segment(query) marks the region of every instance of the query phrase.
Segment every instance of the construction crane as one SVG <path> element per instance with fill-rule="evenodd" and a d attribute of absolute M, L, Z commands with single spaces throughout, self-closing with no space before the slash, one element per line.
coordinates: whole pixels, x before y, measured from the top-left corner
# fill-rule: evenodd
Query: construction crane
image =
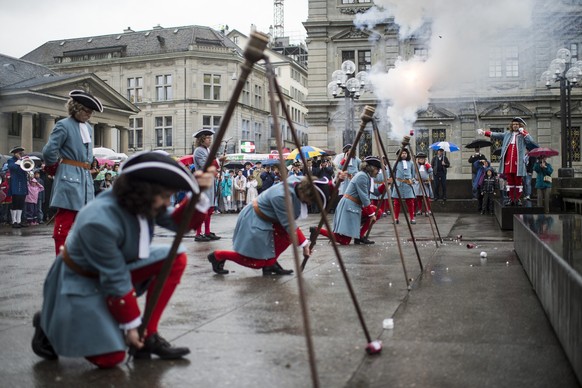
<path fill-rule="evenodd" d="M 274 30 L 273 39 L 284 37 L 284 0 L 274 0 Z"/>

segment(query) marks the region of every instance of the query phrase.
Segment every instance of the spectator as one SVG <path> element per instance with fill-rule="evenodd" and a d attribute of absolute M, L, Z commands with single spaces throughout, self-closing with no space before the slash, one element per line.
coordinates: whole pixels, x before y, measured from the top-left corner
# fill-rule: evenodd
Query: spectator
<path fill-rule="evenodd" d="M 226 173 L 221 183 L 222 184 L 221 193 L 223 197 L 224 209 L 226 213 L 235 213 L 235 206 L 233 202 L 233 197 L 234 175 L 234 170 L 230 170 L 230 171 Z"/>
<path fill-rule="evenodd" d="M 101 181 L 100 188 L 100 192 L 102 192 L 111 189 L 113 184 L 112 181 L 112 176 L 111 172 L 107 172 L 103 181 Z"/>
<path fill-rule="evenodd" d="M 497 179 L 495 175 L 495 171 L 491 167 L 487 166 L 488 167 L 484 167 L 485 172 L 484 174 L 484 178 L 480 187 L 480 192 L 483 198 L 483 201 L 481 207 L 481 215 L 488 214 L 493 215 L 494 206 L 493 202 L 495 194 L 496 189 L 498 188 L 498 184 Z"/>
<path fill-rule="evenodd" d="M 490 167 L 489 161 L 486 159 L 477 159 L 474 163 L 474 167 L 476 171 L 476 175 L 472 182 L 472 189 L 475 194 L 476 192 L 476 197 L 478 201 L 478 212 L 482 212 L 483 208 L 483 192 L 482 187 L 483 180 L 485 176 L 486 169 Z"/>
<path fill-rule="evenodd" d="M 530 157 L 527 153 L 524 161 L 526 165 L 526 174 L 524 178 L 524 200 L 530 200 L 532 192 L 532 182 L 533 168 L 536 162 L 537 162 L 537 158 L 532 156 Z"/>
<path fill-rule="evenodd" d="M 547 158 L 545 156 L 541 156 L 535 164 L 533 169 L 536 173 L 537 205 L 538 207 L 544 206 L 544 211 L 546 214 L 549 213 L 549 206 L 550 194 L 552 186 L 552 178 L 553 168 L 551 164 L 547 162 Z"/>
<path fill-rule="evenodd" d="M 257 186 L 257 182 L 254 178 L 253 174 L 249 174 L 246 185 L 247 189 L 247 193 L 246 202 L 248 203 L 252 203 L 252 202 L 258 195 Z"/>
<path fill-rule="evenodd" d="M 269 166 L 264 166 L 264 170 L 265 171 L 261 172 L 260 176 L 262 183 L 261 192 L 265 191 L 271 187 L 274 183 L 275 176 L 274 175 L 271 171 L 271 167 Z"/>
<path fill-rule="evenodd" d="M 38 225 L 39 221 L 38 216 L 38 209 L 37 207 L 39 194 L 45 189 L 35 178 L 31 178 L 28 183 L 28 193 L 25 199 L 26 209 L 26 217 L 28 225 Z"/>
<path fill-rule="evenodd" d="M 238 174 L 234 180 L 235 199 L 236 201 L 237 212 L 240 212 L 246 204 L 246 178 L 245 178 L 242 170 L 238 170 Z"/>
<path fill-rule="evenodd" d="M 8 197 L 10 174 L 8 170 L 6 173 L 1 175 L 2 180 L 0 184 L 0 224 L 12 225 L 11 213 L 10 211 L 12 199 L 9 195 Z"/>
<path fill-rule="evenodd" d="M 478 170 L 479 165 L 475 165 L 474 163 L 479 160 L 487 160 L 486 156 L 481 153 L 480 152 L 480 148 L 475 148 L 475 153 L 469 157 L 468 161 L 471 165 L 472 177 L 472 182 L 475 182 L 475 178 Z M 473 198 L 477 199 L 480 195 L 480 192 L 473 185 L 473 189 L 472 192 Z"/>
<path fill-rule="evenodd" d="M 449 159 L 444 155 L 444 151 L 441 147 L 437 152 L 437 155 L 432 158 L 431 164 L 433 169 L 434 179 L 434 191 L 435 200 L 441 199 L 446 202 L 447 198 L 446 187 L 446 182 L 447 170 L 450 166 Z"/>

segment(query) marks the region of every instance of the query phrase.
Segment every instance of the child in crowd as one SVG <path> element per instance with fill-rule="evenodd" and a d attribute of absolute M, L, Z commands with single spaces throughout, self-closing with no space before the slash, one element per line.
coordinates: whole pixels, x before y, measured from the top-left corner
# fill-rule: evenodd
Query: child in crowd
<path fill-rule="evenodd" d="M 237 212 L 240 212 L 246 204 L 246 179 L 243 174 L 243 170 L 239 170 L 237 176 L 234 180 L 235 197 L 236 201 Z"/>
<path fill-rule="evenodd" d="M 485 173 L 481 187 L 481 195 L 483 196 L 483 200 L 481 210 L 481 215 L 488 214 L 493 215 L 493 202 L 495 194 L 495 191 L 498 187 L 498 183 L 495 175 L 495 171 L 491 167 L 487 167 Z"/>
<path fill-rule="evenodd" d="M 258 183 L 252 174 L 249 174 L 246 185 L 247 189 L 247 203 L 252 203 L 252 202 L 258 195 L 258 191 L 257 189 Z"/>
<path fill-rule="evenodd" d="M 28 193 L 25 199 L 26 218 L 29 225 L 38 225 L 39 220 L 38 217 L 38 208 L 37 208 L 39 193 L 43 191 L 44 187 L 34 178 L 31 178 L 28 183 Z"/>
<path fill-rule="evenodd" d="M 221 189 L 221 193 L 223 197 L 224 209 L 226 213 L 235 213 L 235 207 L 233 203 L 233 196 L 234 174 L 234 170 L 230 170 L 224 174 L 221 184 L 222 185 Z"/>
<path fill-rule="evenodd" d="M 100 190 L 103 191 L 107 190 L 112 188 L 113 183 L 112 182 L 112 176 L 111 172 L 106 172 L 103 180 L 100 185 Z"/>

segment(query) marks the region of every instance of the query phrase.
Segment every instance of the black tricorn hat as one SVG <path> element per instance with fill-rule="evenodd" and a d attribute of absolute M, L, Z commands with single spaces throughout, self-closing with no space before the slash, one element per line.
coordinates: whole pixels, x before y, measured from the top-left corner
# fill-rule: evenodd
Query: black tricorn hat
<path fill-rule="evenodd" d="M 375 156 L 369 156 L 364 159 L 364 160 L 367 164 L 376 167 L 381 170 L 382 168 L 382 164 L 381 159 Z"/>
<path fill-rule="evenodd" d="M 202 136 L 211 136 L 215 134 L 215 133 L 213 130 L 209 129 L 201 129 L 193 134 L 193 137 L 198 138 Z"/>
<path fill-rule="evenodd" d="M 197 194 L 200 190 L 198 184 L 189 171 L 183 166 L 170 157 L 159 152 L 151 151 L 144 151 L 133 155 L 124 162 L 120 169 L 120 174 L 151 183 L 159 184 L 171 190 L 178 190 L 191 191 Z"/>
<path fill-rule="evenodd" d="M 73 90 L 69 93 L 69 97 L 71 98 L 85 107 L 94 111 L 103 112 L 103 106 L 101 102 L 97 98 L 90 94 L 82 90 Z"/>
<path fill-rule="evenodd" d="M 418 152 L 416 156 L 416 158 L 427 158 L 427 157 L 426 153 L 422 152 Z"/>
<path fill-rule="evenodd" d="M 342 149 L 343 152 L 345 152 L 349 151 L 352 146 L 352 144 L 346 144 Z"/>
<path fill-rule="evenodd" d="M 527 126 L 526 122 L 525 121 L 525 120 L 520 117 L 513 117 L 511 121 L 512 122 L 517 122 L 525 126 Z"/>
<path fill-rule="evenodd" d="M 24 148 L 20 146 L 17 146 L 13 148 L 10 151 L 11 155 L 12 154 L 19 152 L 23 152 L 25 150 Z"/>

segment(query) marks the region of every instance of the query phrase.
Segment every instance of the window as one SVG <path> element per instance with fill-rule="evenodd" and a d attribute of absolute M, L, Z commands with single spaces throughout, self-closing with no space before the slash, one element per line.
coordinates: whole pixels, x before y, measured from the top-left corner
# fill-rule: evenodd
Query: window
<path fill-rule="evenodd" d="M 172 147 L 172 116 L 162 116 L 160 117 L 155 117 L 155 129 L 154 127 L 156 138 L 156 147 Z"/>
<path fill-rule="evenodd" d="M 136 77 L 134 78 L 127 78 L 127 99 L 132 103 L 137 103 L 143 101 L 143 77 Z"/>
<path fill-rule="evenodd" d="M 433 128 L 431 132 L 432 138 L 430 145 L 437 142 L 446 141 L 446 129 L 444 128 Z M 433 151 L 433 157 L 435 153 L 436 155 L 436 151 Z"/>
<path fill-rule="evenodd" d="M 578 45 L 577 43 L 570 44 L 571 61 L 569 61 L 573 64 L 577 62 L 579 60 Z"/>
<path fill-rule="evenodd" d="M 42 135 L 43 133 L 42 129 L 41 116 L 38 114 L 33 114 L 32 119 L 32 124 L 33 138 L 40 139 L 42 139 Z M 47 130 L 52 130 L 52 128 L 48 128 Z"/>
<path fill-rule="evenodd" d="M 356 65 L 356 72 L 367 71 L 371 70 L 371 50 L 349 50 L 345 51 L 342 51 L 342 62 L 348 60 L 353 61 Z"/>
<path fill-rule="evenodd" d="M 242 140 L 249 140 L 250 138 L 250 120 L 244 119 L 242 121 L 242 131 L 241 136 Z"/>
<path fill-rule="evenodd" d="M 422 60 L 427 60 L 428 58 L 428 49 L 420 47 L 415 47 L 414 50 L 414 57 L 416 57 Z"/>
<path fill-rule="evenodd" d="M 221 75 L 213 74 L 204 74 L 204 99 L 213 100 L 220 100 L 221 80 Z"/>
<path fill-rule="evenodd" d="M 359 4 L 370 3 L 373 1 L 371 0 L 341 0 L 341 4 Z"/>
<path fill-rule="evenodd" d="M 508 46 L 506 47 L 496 47 L 491 50 L 489 60 L 489 78 L 515 77 L 519 77 L 519 59 L 518 48 L 515 46 Z"/>
<path fill-rule="evenodd" d="M 11 123 L 9 127 L 8 134 L 10 136 L 20 136 L 21 134 L 20 128 L 21 116 L 20 114 L 14 112 L 11 116 Z"/>
<path fill-rule="evenodd" d="M 250 81 L 246 81 L 242 91 L 242 104 L 250 105 Z"/>
<path fill-rule="evenodd" d="M 492 143 L 491 148 L 490 146 L 491 152 L 491 162 L 499 162 L 500 160 L 500 156 L 494 154 L 494 150 L 495 151 L 502 148 L 502 140 L 500 139 L 495 139 L 491 138 L 490 140 Z M 491 132 L 504 133 L 506 129 L 502 128 L 490 128 Z"/>
<path fill-rule="evenodd" d="M 222 116 L 203 115 L 203 118 L 202 129 L 210 129 L 215 131 L 215 132 L 219 129 L 220 123 Z"/>
<path fill-rule="evenodd" d="M 571 160 L 569 157 L 568 159 L 574 162 L 581 162 L 581 129 L 578 125 L 577 127 L 571 127 L 570 139 L 569 143 L 571 144 L 571 149 L 568 150 L 569 154 L 571 150 Z"/>
<path fill-rule="evenodd" d="M 262 101 L 263 97 L 262 87 L 258 85 L 255 85 L 254 88 L 254 104 L 253 106 L 257 108 L 262 109 L 263 107 Z"/>
<path fill-rule="evenodd" d="M 128 133 L 129 137 L 128 142 L 128 148 L 139 149 L 143 148 L 143 118 L 130 118 L 129 122 L 130 126 Z"/>
<path fill-rule="evenodd" d="M 156 101 L 167 101 L 172 100 L 173 96 L 172 87 L 172 75 L 159 75 L 155 77 L 156 89 Z"/>

